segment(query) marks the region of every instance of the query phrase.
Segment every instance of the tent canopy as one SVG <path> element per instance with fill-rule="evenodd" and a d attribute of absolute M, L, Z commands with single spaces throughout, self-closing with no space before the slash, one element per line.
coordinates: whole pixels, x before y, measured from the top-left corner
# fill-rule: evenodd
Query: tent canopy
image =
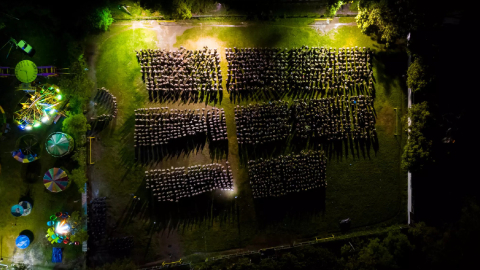
<path fill-rule="evenodd" d="M 73 138 L 69 135 L 64 133 L 56 132 L 51 134 L 50 134 L 47 139 L 45 144 L 47 152 L 53 156 L 56 157 L 60 157 L 66 155 L 72 151 L 74 147 L 74 142 Z"/>
<path fill-rule="evenodd" d="M 49 191 L 54 192 L 54 193 L 63 191 L 68 185 L 69 180 L 67 175 L 66 172 L 59 168 L 50 168 L 45 174 L 43 180 L 43 182 L 45 186 Z"/>
<path fill-rule="evenodd" d="M 30 239 L 25 235 L 21 235 L 16 238 L 16 246 L 21 249 L 23 249 L 27 248 L 30 244 Z"/>

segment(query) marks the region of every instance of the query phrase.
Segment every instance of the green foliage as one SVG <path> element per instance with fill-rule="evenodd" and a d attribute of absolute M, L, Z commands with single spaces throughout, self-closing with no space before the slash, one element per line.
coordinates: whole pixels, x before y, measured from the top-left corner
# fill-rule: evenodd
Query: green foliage
<path fill-rule="evenodd" d="M 96 29 L 100 30 L 107 31 L 109 27 L 113 22 L 114 20 L 111 13 L 110 9 L 108 7 L 104 7 L 102 8 L 98 8 L 90 15 L 89 20 L 93 28 Z"/>
<path fill-rule="evenodd" d="M 191 10 L 191 6 L 187 4 L 188 3 L 184 0 L 174 0 L 173 5 L 173 14 L 172 14 L 174 18 L 183 20 L 188 19 L 189 19 L 192 17 Z"/>
<path fill-rule="evenodd" d="M 432 141 L 427 139 L 424 135 L 425 130 L 431 120 L 431 116 L 429 111 L 427 102 L 423 102 L 419 104 L 413 104 L 409 109 L 403 120 L 404 126 L 408 126 L 408 122 L 410 121 L 410 126 L 407 131 L 409 136 L 407 143 L 405 146 L 401 164 L 403 169 L 413 172 L 421 170 L 428 162 L 432 161 L 430 153 L 431 151 Z"/>
<path fill-rule="evenodd" d="M 78 167 L 80 168 L 74 169 L 68 174 L 69 180 L 75 182 L 77 185 L 79 189 L 80 194 L 81 193 L 85 192 L 84 185 L 88 182 L 88 178 L 86 176 L 85 167 L 83 166 Z"/>
<path fill-rule="evenodd" d="M 28 265 L 24 263 L 16 263 L 11 265 L 12 269 L 17 270 L 31 270 L 30 265 Z"/>
<path fill-rule="evenodd" d="M 82 228 L 82 229 L 77 230 L 74 235 L 71 235 L 70 239 L 72 242 L 76 242 L 77 241 L 81 243 L 88 240 L 89 235 L 88 234 L 87 230 L 86 230 Z"/>
<path fill-rule="evenodd" d="M 361 248 L 358 253 L 348 257 L 348 261 L 345 265 L 345 269 L 391 269 L 400 268 L 408 266 L 409 258 L 414 249 L 414 247 L 409 241 L 406 235 L 402 234 L 397 230 L 391 230 L 385 239 L 381 240 L 378 238 L 370 239 L 367 245 Z M 348 246 L 345 246 L 341 248 L 343 254 L 350 253 L 353 251 L 346 252 Z"/>
<path fill-rule="evenodd" d="M 136 265 L 131 260 L 127 259 L 119 259 L 112 263 L 107 263 L 100 267 L 88 268 L 90 270 L 132 270 L 137 269 Z"/>
<path fill-rule="evenodd" d="M 83 54 L 75 56 L 76 53 L 81 52 L 81 48 L 77 45 L 69 48 L 69 52 L 72 57 L 76 57 L 76 60 L 71 64 L 70 68 L 70 72 L 75 75 L 66 76 L 62 76 L 59 82 L 59 85 L 66 97 L 69 101 L 70 107 L 70 111 L 76 114 L 81 113 L 85 109 L 89 99 L 91 91 L 95 84 L 88 78 L 87 71 L 87 65 Z"/>
<path fill-rule="evenodd" d="M 82 114 L 73 114 L 69 112 L 67 112 L 67 117 L 63 122 L 62 131 L 66 133 L 71 135 L 75 140 L 79 139 L 81 135 L 85 134 L 90 128 L 90 124 L 87 124 L 87 120 L 85 116 Z"/>
<path fill-rule="evenodd" d="M 1 22 L 0 23 L 0 30 L 6 27 L 5 23 Z"/>
<path fill-rule="evenodd" d="M 326 16 L 331 17 L 335 16 L 336 13 L 340 7 L 344 4 L 343 1 L 339 0 L 328 0 L 326 14 Z"/>
<path fill-rule="evenodd" d="M 395 15 L 386 5 L 382 4 L 378 4 L 368 8 L 364 8 L 360 9 L 356 18 L 357 26 L 361 29 L 362 33 L 367 34 L 376 34 L 380 39 L 382 41 L 386 43 L 387 47 L 392 43 L 398 38 L 404 34 L 404 31 L 401 30 L 396 22 L 394 21 Z"/>
<path fill-rule="evenodd" d="M 430 70 L 429 66 L 425 64 L 421 57 L 417 57 L 409 67 L 407 73 L 407 84 L 410 89 L 414 92 L 418 91 L 422 91 L 428 88 L 433 80 L 433 76 L 429 70 Z"/>

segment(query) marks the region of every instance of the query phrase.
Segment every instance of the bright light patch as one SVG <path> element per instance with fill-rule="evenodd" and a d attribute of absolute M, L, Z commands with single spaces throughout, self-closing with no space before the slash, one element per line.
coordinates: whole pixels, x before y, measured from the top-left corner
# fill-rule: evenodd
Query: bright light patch
<path fill-rule="evenodd" d="M 56 99 L 57 98 L 59 100 L 63 99 L 62 98 L 62 95 L 57 95 Z"/>
<path fill-rule="evenodd" d="M 65 234 L 69 232 L 70 228 L 71 227 L 67 224 L 65 224 L 65 221 L 60 222 L 62 223 L 57 223 L 57 228 L 56 226 L 55 232 L 58 234 Z"/>
<path fill-rule="evenodd" d="M 30 125 L 28 125 L 24 128 L 27 130 L 31 130 L 32 128 L 32 126 Z"/>
<path fill-rule="evenodd" d="M 47 116 L 43 116 L 45 117 L 42 117 L 41 121 L 44 123 L 47 123 L 45 122 L 49 121 L 49 117 Z"/>
<path fill-rule="evenodd" d="M 35 126 L 35 128 L 40 126 L 41 125 L 40 122 L 35 122 L 33 126 L 34 128 Z"/>

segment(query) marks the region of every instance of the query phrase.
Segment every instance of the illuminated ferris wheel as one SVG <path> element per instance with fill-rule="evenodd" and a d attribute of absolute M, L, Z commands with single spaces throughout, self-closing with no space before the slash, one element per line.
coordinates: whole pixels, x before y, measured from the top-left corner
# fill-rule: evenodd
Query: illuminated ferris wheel
<path fill-rule="evenodd" d="M 14 113 L 14 119 L 21 129 L 29 130 L 41 126 L 42 123 L 47 123 L 58 111 L 57 109 L 60 104 L 62 97 L 59 87 L 54 85 L 45 84 L 38 87 L 36 91 L 27 95 L 24 99 L 20 101 L 21 109 L 20 109 Z"/>

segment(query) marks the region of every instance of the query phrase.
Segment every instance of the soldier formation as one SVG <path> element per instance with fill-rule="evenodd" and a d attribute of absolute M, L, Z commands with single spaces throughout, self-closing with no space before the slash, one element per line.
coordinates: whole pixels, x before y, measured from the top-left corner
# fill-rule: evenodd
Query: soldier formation
<path fill-rule="evenodd" d="M 237 105 L 235 109 L 235 118 L 237 130 L 237 139 L 240 146 L 246 144 L 256 145 L 285 139 L 290 134 L 291 126 L 289 123 L 290 113 L 287 102 L 283 101 L 275 101 L 273 102 L 242 106 Z"/>
<path fill-rule="evenodd" d="M 224 110 L 216 108 L 205 110 L 206 108 L 193 110 L 189 109 L 181 110 L 165 107 L 157 108 L 143 108 L 135 110 L 135 136 L 134 134 L 135 147 L 144 146 L 159 146 L 168 144 L 175 139 L 202 134 L 208 134 L 212 141 L 226 141 L 227 137 L 226 122 Z"/>
<path fill-rule="evenodd" d="M 156 50 L 149 49 L 136 51 L 137 58 L 140 63 L 142 73 L 146 83 L 147 89 L 155 101 L 164 99 L 162 98 L 183 99 L 181 100 L 197 99 L 200 95 L 205 94 L 210 98 L 217 99 L 217 94 L 223 90 L 222 85 L 222 78 L 220 64 L 220 55 L 216 49 L 209 49 L 205 46 L 203 50 L 186 50 L 182 45 L 178 51 L 171 51 L 155 49 Z"/>
<path fill-rule="evenodd" d="M 146 188 L 152 190 L 152 195 L 159 201 L 164 202 L 168 201 L 177 203 L 180 199 L 194 196 L 206 192 L 212 191 L 217 189 L 226 190 L 233 190 L 233 173 L 227 160 L 225 166 L 216 163 L 205 165 L 197 165 L 189 167 L 185 171 L 185 167 L 180 167 L 168 169 L 157 169 L 146 171 Z"/>
<path fill-rule="evenodd" d="M 274 92 L 279 94 L 308 93 L 323 93 L 330 96 L 346 94 L 358 94 L 373 91 L 372 51 L 368 48 L 361 48 L 355 47 L 334 49 L 303 46 L 300 48 L 286 49 L 276 48 L 226 48 L 226 57 L 228 64 L 226 86 L 228 91 L 235 93 L 252 93 L 264 91 Z"/>
<path fill-rule="evenodd" d="M 290 107 L 285 101 L 280 101 L 241 106 L 237 105 L 235 109 L 235 118 L 237 130 L 237 140 L 240 145 L 259 145 L 285 139 L 292 135 L 299 138 L 318 138 L 327 140 L 360 139 L 365 139 L 376 136 L 373 97 L 363 95 L 350 97 L 343 95 L 329 98 L 306 100 L 295 100 Z"/>
<path fill-rule="evenodd" d="M 105 114 L 98 115 L 94 117 L 91 117 L 90 120 L 97 123 L 107 123 L 113 119 L 115 119 L 118 113 L 116 97 L 108 90 L 103 87 L 102 88 L 98 88 L 96 94 L 94 98 L 95 106 L 97 107 L 100 103 L 108 112 Z"/>
<path fill-rule="evenodd" d="M 304 139 L 311 137 L 324 139 L 328 141 L 334 140 L 353 139 L 366 139 L 376 136 L 375 121 L 373 103 L 373 97 L 364 95 L 350 97 L 342 95 L 328 98 L 302 101 L 302 100 L 295 101 L 292 107 L 295 131 L 295 136 Z"/>
<path fill-rule="evenodd" d="M 328 186 L 325 179 L 326 167 L 326 158 L 322 151 L 303 151 L 298 155 L 288 155 L 266 160 L 260 159 L 258 161 L 250 160 L 248 163 L 249 176 L 254 198 L 276 197 L 285 195 L 289 193 L 299 192 Z"/>
<path fill-rule="evenodd" d="M 90 238 L 95 242 L 97 241 L 101 241 L 105 235 L 106 221 L 106 204 L 105 197 L 100 198 L 95 198 L 89 206 L 88 224 L 89 230 L 88 230 Z"/>

